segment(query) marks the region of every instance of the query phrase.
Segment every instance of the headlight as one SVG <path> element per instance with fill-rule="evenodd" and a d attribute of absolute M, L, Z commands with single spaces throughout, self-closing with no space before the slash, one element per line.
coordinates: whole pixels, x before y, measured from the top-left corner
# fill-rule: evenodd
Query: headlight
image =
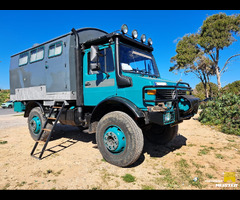
<path fill-rule="evenodd" d="M 171 113 L 169 112 L 165 114 L 164 119 L 165 122 L 169 122 L 171 119 Z"/>
<path fill-rule="evenodd" d="M 132 32 L 132 38 L 135 39 L 138 37 L 138 33 L 136 29 L 135 28 Z"/>
<path fill-rule="evenodd" d="M 141 36 L 141 42 L 144 43 L 146 42 L 146 36 L 147 35 L 143 34 Z"/>
<path fill-rule="evenodd" d="M 121 27 L 121 31 L 124 35 L 125 34 L 128 32 L 128 28 L 126 24 L 123 24 Z"/>

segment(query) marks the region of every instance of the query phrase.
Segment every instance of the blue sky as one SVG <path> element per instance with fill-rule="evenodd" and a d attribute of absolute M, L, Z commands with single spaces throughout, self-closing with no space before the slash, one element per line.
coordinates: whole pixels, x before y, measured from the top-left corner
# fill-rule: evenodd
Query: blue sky
<path fill-rule="evenodd" d="M 174 65 L 170 61 L 171 57 L 175 55 L 176 41 L 188 33 L 195 33 L 202 24 L 206 17 L 220 12 L 224 12 L 229 15 L 239 13 L 240 11 L 230 10 L 92 10 L 59 10 L 39 10 L 13 10 L 0 10 L 0 17 L 0 88 L 5 89 L 10 88 L 9 81 L 9 74 L 10 56 L 28 48 L 32 47 L 34 43 L 41 43 L 49 40 L 53 38 L 64 34 L 70 32 L 72 28 L 93 27 L 99 28 L 108 32 L 112 32 L 119 29 L 123 23 L 128 24 L 130 34 L 133 29 L 137 29 L 139 36 L 144 33 L 147 37 L 151 37 L 153 41 L 154 55 L 162 78 L 171 79 L 169 80 L 177 81 L 181 78 L 184 82 L 188 82 L 193 88 L 201 81 L 193 75 L 185 75 L 182 73 L 174 74 L 173 72 L 169 72 L 169 68 Z M 221 81 L 223 86 L 236 80 L 240 80 L 240 58 L 237 58 L 229 67 L 228 71 L 223 74 Z M 220 52 L 220 66 L 223 66 L 227 58 L 236 53 L 240 53 L 240 37 L 237 37 L 238 41 L 229 47 Z M 216 83 L 216 77 L 212 77 L 211 81 Z"/>

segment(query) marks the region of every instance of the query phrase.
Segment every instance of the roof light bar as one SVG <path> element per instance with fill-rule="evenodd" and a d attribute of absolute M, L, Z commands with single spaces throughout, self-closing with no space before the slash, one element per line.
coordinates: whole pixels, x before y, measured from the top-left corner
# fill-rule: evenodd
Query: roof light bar
<path fill-rule="evenodd" d="M 153 42 L 151 38 L 148 38 L 148 41 L 145 34 L 142 34 L 140 39 L 142 43 L 146 43 L 147 42 L 149 46 L 152 46 Z M 128 26 L 125 24 L 124 23 L 121 27 L 121 30 L 122 34 L 126 34 L 129 36 L 131 36 L 126 33 L 128 33 Z M 137 39 L 138 35 L 138 33 L 136 29 L 133 29 L 131 35 L 133 39 Z"/>
<path fill-rule="evenodd" d="M 135 28 L 132 32 L 132 38 L 135 39 L 138 37 L 138 33 L 136 29 Z"/>
<path fill-rule="evenodd" d="M 128 26 L 125 24 L 124 23 L 121 27 L 121 31 L 123 34 L 127 34 L 128 30 Z"/>
<path fill-rule="evenodd" d="M 148 38 L 148 42 L 147 40 L 149 46 L 151 46 L 153 43 L 151 38 Z"/>
<path fill-rule="evenodd" d="M 146 42 L 146 36 L 147 35 L 143 34 L 141 36 L 141 42 L 144 43 Z"/>

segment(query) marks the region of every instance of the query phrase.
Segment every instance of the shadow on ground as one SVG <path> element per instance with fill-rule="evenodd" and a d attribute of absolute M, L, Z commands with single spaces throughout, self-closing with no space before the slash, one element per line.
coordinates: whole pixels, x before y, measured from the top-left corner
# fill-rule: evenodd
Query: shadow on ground
<path fill-rule="evenodd" d="M 165 156 L 169 153 L 181 148 L 182 146 L 186 145 L 187 138 L 180 134 L 178 134 L 175 138 L 174 140 L 165 145 L 162 145 L 154 144 L 148 141 L 146 137 L 144 137 L 144 145 L 143 152 L 139 159 L 137 160 L 138 161 L 129 167 L 134 167 L 139 165 L 145 160 L 145 156 L 144 154 L 146 153 L 150 155 L 150 157 L 156 157 L 160 158 Z"/>
<path fill-rule="evenodd" d="M 57 124 L 55 131 L 49 143 L 48 148 L 45 150 L 51 153 L 42 157 L 44 158 L 48 157 L 65 149 L 70 147 L 78 142 L 86 142 L 84 143 L 92 142 L 92 144 L 96 144 L 92 148 L 97 148 L 96 140 L 95 137 L 95 133 L 91 134 L 89 134 L 87 129 L 85 130 L 77 127 L 65 125 Z M 187 138 L 180 134 L 178 134 L 174 140 L 165 145 L 161 145 L 153 144 L 146 139 L 148 138 L 144 138 L 144 146 L 142 155 L 140 157 L 137 162 L 130 166 L 128 167 L 135 167 L 141 164 L 145 159 L 144 153 L 145 154 L 146 153 L 150 155 L 150 157 L 157 157 L 161 158 L 169 153 L 181 148 L 184 144 L 185 146 Z M 51 146 L 51 141 L 57 140 L 62 138 L 66 138 L 66 140 L 62 141 L 58 144 L 54 146 Z"/>

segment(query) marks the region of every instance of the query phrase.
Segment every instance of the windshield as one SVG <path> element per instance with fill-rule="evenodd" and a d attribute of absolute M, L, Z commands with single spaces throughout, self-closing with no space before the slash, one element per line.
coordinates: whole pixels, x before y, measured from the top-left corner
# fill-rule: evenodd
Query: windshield
<path fill-rule="evenodd" d="M 120 45 L 120 65 L 123 71 L 126 72 L 137 73 L 141 74 L 145 74 L 151 76 L 159 77 L 159 73 L 153 57 L 150 53 L 136 49 L 132 47 L 121 44 Z"/>

